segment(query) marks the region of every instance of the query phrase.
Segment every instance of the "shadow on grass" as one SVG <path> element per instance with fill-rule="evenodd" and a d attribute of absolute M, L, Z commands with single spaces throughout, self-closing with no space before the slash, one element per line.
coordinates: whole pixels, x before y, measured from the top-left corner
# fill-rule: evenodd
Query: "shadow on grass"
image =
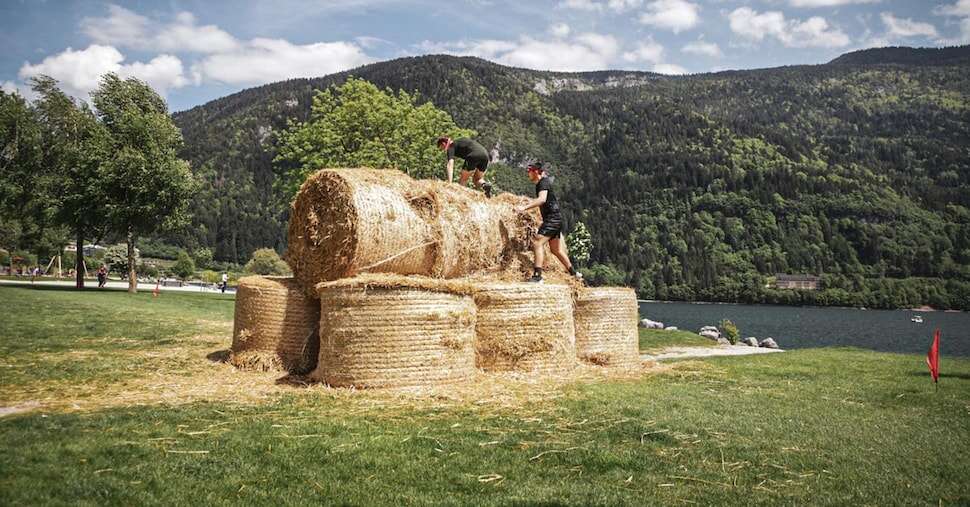
<path fill-rule="evenodd" d="M 230 353 L 230 349 L 223 349 L 214 351 L 206 355 L 206 358 L 210 361 L 216 363 L 227 363 L 229 359 Z"/>

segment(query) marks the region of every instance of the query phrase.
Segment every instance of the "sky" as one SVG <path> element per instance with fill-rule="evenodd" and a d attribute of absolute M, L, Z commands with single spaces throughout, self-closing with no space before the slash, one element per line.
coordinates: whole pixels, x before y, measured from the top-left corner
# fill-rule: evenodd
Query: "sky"
<path fill-rule="evenodd" d="M 505 65 L 543 70 L 574 71 L 621 69 L 676 74 L 824 63 L 843 53 L 863 48 L 889 46 L 937 47 L 970 43 L 970 0 L 331 0 L 148 0 L 120 2 L 81 0 L 0 0 L 0 88 L 30 97 L 29 78 L 44 74 L 57 79 L 66 92 L 85 101 L 105 72 L 145 80 L 166 98 L 172 111 L 181 111 L 242 89 L 297 77 L 317 77 L 383 60 L 428 54 L 473 55 Z"/>

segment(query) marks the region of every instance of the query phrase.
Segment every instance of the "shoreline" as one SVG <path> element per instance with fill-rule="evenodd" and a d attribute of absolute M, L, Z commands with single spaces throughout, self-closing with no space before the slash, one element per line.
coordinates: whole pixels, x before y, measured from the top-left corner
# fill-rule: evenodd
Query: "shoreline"
<path fill-rule="evenodd" d="M 809 308 L 832 309 L 857 310 L 864 311 L 894 311 L 917 312 L 967 313 L 965 310 L 952 309 L 940 310 L 926 305 L 912 308 L 897 308 L 893 309 L 857 307 L 835 306 L 805 305 L 790 305 L 770 303 L 719 302 L 711 301 L 688 301 L 637 299 L 638 304 L 643 303 L 668 304 L 714 305 L 760 306 L 770 307 L 793 308 Z"/>

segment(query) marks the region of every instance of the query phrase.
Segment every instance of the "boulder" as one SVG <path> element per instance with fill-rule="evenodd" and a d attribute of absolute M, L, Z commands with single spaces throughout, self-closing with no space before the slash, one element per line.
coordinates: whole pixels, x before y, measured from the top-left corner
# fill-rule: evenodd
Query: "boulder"
<path fill-rule="evenodd" d="M 741 341 L 746 345 L 753 347 L 759 347 L 759 343 L 756 337 L 748 337 Z"/>
<path fill-rule="evenodd" d="M 699 334 L 705 331 L 714 331 L 719 333 L 718 327 L 714 326 L 704 326 L 699 330 Z"/>
<path fill-rule="evenodd" d="M 651 329 L 664 329 L 664 325 L 662 322 L 654 321 L 650 319 L 642 319 L 640 322 L 640 327 Z"/>
<path fill-rule="evenodd" d="M 760 342 L 760 347 L 776 349 L 780 348 L 773 338 L 769 337 L 767 338 L 766 338 Z"/>
<path fill-rule="evenodd" d="M 678 327 L 674 326 L 668 326 L 663 329 L 666 331 L 677 331 L 678 329 Z"/>
<path fill-rule="evenodd" d="M 712 340 L 716 340 L 720 337 L 720 333 L 718 331 L 714 330 L 702 330 L 699 334 L 704 337 L 708 338 Z"/>
<path fill-rule="evenodd" d="M 718 345 L 731 345 L 730 341 L 726 338 L 722 337 L 718 338 L 717 338 L 716 342 L 717 340 Z"/>

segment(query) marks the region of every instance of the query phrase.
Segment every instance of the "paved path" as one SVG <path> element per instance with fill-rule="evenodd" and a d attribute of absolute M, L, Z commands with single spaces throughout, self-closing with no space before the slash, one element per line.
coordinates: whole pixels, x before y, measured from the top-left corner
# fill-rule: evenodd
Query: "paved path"
<path fill-rule="evenodd" d="M 653 354 L 641 354 L 641 360 L 661 361 L 674 359 L 697 358 L 724 356 L 736 356 L 784 352 L 780 349 L 773 349 L 740 345 L 723 345 L 712 347 L 670 347 L 665 349 L 661 352 Z"/>
<path fill-rule="evenodd" d="M 17 280 L 1 279 L 0 285 L 31 286 L 29 285 L 55 287 L 75 287 L 74 281 L 64 281 L 38 280 L 32 283 L 29 279 L 25 280 Z M 220 290 L 216 288 L 204 288 L 197 286 L 185 286 L 181 287 L 173 286 L 162 286 L 158 288 L 162 291 L 190 292 L 214 294 L 221 294 Z M 114 290 L 127 290 L 128 286 L 127 281 L 109 280 L 106 284 L 106 288 Z M 138 283 L 138 291 L 151 291 L 155 289 L 156 284 L 152 283 Z M 85 288 L 97 288 L 97 280 L 85 280 Z M 226 290 L 226 294 L 234 294 L 234 289 Z"/>

